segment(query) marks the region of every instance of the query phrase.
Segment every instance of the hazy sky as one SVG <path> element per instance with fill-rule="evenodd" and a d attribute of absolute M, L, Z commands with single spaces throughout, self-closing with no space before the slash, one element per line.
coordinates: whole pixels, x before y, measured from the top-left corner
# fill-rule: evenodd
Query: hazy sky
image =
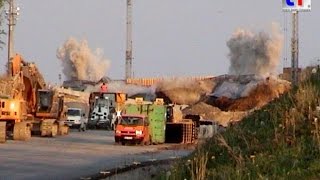
<path fill-rule="evenodd" d="M 135 77 L 167 76 L 216 75 L 228 73 L 229 61 L 227 56 L 228 50 L 226 43 L 236 28 L 240 27 L 258 30 L 267 28 L 273 22 L 279 22 L 283 31 L 284 25 L 284 14 L 281 9 L 281 0 L 244 0 L 240 1 L 232 0 L 217 1 L 213 0 L 133 0 L 133 52 L 134 58 L 133 67 Z M 58 82 L 58 75 L 61 71 L 61 65 L 56 56 L 56 50 L 70 36 L 87 39 L 91 49 L 101 48 L 106 56 L 111 62 L 111 67 L 107 75 L 117 80 L 124 77 L 126 37 L 126 0 L 16 0 L 21 10 L 15 33 L 15 48 L 26 60 L 36 62 L 47 81 Z M 314 0 L 312 4 L 312 12 L 300 13 L 300 66 L 306 66 L 320 56 L 320 27 L 319 23 L 320 13 L 320 1 Z M 7 57 L 7 49 L 0 50 L 1 66 L 5 64 Z M 288 17 L 288 37 L 290 37 L 291 28 L 289 23 L 292 18 Z M 282 56 L 280 67 L 284 64 Z"/>

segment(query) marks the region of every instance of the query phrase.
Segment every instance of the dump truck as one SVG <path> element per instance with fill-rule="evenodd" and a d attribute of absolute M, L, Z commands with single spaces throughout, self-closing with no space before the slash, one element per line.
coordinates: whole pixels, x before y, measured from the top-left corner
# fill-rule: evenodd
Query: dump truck
<path fill-rule="evenodd" d="M 134 143 L 144 145 L 157 144 L 161 144 L 165 142 L 166 117 L 166 107 L 160 99 L 158 99 L 153 103 L 143 103 L 142 98 L 136 98 L 136 102 L 132 104 L 126 104 L 126 105 L 118 119 L 115 132 L 115 142 L 123 144 L 130 143 Z"/>
<path fill-rule="evenodd" d="M 54 90 L 50 89 L 37 89 L 36 100 L 37 98 L 35 113 L 32 113 L 30 117 L 34 118 L 28 123 L 33 126 L 31 126 L 31 131 L 35 134 L 39 134 L 42 136 L 47 136 L 54 137 L 58 135 L 66 135 L 69 131 L 69 126 L 65 125 L 66 117 L 67 106 L 65 106 L 64 101 L 64 96 L 58 92 Z"/>
<path fill-rule="evenodd" d="M 116 117 L 116 113 L 120 111 L 124 106 L 125 102 L 127 99 L 127 94 L 123 93 L 113 92 L 93 92 L 90 94 L 89 101 L 89 113 L 88 128 L 91 129 L 101 129 L 114 130 L 115 126 Z"/>
<path fill-rule="evenodd" d="M 68 126 L 64 125 L 66 107 L 64 104 L 64 96 L 55 91 L 48 88 L 43 78 L 34 63 L 28 63 L 24 61 L 21 55 L 17 54 L 12 58 L 10 68 L 11 66 L 9 77 L 7 77 L 7 83 L 1 84 L 2 88 L 0 99 L 0 142 L 4 143 L 8 137 L 17 140 L 28 140 L 31 136 L 31 131 L 35 134 L 39 134 L 42 136 L 49 136 L 53 137 L 57 135 L 61 135 L 68 134 Z"/>

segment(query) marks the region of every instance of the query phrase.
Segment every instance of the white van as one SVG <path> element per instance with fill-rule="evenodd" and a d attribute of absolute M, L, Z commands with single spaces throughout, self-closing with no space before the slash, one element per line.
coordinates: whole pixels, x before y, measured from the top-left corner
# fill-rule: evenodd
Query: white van
<path fill-rule="evenodd" d="M 80 108 L 68 108 L 67 113 L 67 117 L 66 124 L 70 127 L 80 128 L 80 126 L 82 130 L 85 130 L 86 124 L 87 126 L 88 118 L 86 117 L 86 113 Z"/>

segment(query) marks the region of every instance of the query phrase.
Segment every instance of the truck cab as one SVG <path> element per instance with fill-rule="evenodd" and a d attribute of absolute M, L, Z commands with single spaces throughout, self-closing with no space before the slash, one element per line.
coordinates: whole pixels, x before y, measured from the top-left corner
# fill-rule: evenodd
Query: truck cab
<path fill-rule="evenodd" d="M 109 130 L 114 130 L 116 118 L 116 112 L 121 110 L 124 105 L 124 104 L 127 99 L 127 94 L 123 93 L 101 92 L 93 92 L 90 94 L 89 101 L 89 118 L 88 127 L 93 129 L 97 128 L 101 128 Z"/>
<path fill-rule="evenodd" d="M 80 128 L 81 124 L 83 126 L 86 126 L 88 120 L 85 116 L 85 112 L 83 112 L 83 110 L 79 108 L 68 108 L 67 113 L 66 112 L 67 118 L 66 123 L 69 127 L 73 127 Z"/>
<path fill-rule="evenodd" d="M 90 122 L 93 122 L 97 127 L 109 129 L 111 128 L 111 119 L 114 118 L 109 116 L 112 116 L 111 111 L 112 110 L 111 107 L 112 101 L 108 98 L 110 97 L 102 96 L 96 96 L 95 99 L 94 105 L 90 119 Z"/>
<path fill-rule="evenodd" d="M 124 115 L 118 117 L 118 121 L 115 132 L 115 141 L 116 143 L 120 143 L 123 145 L 127 143 L 133 143 L 137 144 L 138 143 L 142 145 L 146 145 L 150 144 L 149 123 L 148 117 L 145 115 L 131 115 L 133 114 L 128 115 L 124 114 Z"/>

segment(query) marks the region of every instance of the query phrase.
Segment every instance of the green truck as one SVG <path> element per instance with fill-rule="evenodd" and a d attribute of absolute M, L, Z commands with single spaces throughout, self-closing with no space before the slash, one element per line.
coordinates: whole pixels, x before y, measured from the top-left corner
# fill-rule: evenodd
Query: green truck
<path fill-rule="evenodd" d="M 115 138 L 115 142 L 124 144 L 128 142 L 134 142 L 142 144 L 158 144 L 165 143 L 166 114 L 167 109 L 165 105 L 156 102 L 152 104 L 150 102 L 149 104 L 139 103 L 127 104 L 124 109 L 121 116 L 120 116 L 116 127 Z"/>

